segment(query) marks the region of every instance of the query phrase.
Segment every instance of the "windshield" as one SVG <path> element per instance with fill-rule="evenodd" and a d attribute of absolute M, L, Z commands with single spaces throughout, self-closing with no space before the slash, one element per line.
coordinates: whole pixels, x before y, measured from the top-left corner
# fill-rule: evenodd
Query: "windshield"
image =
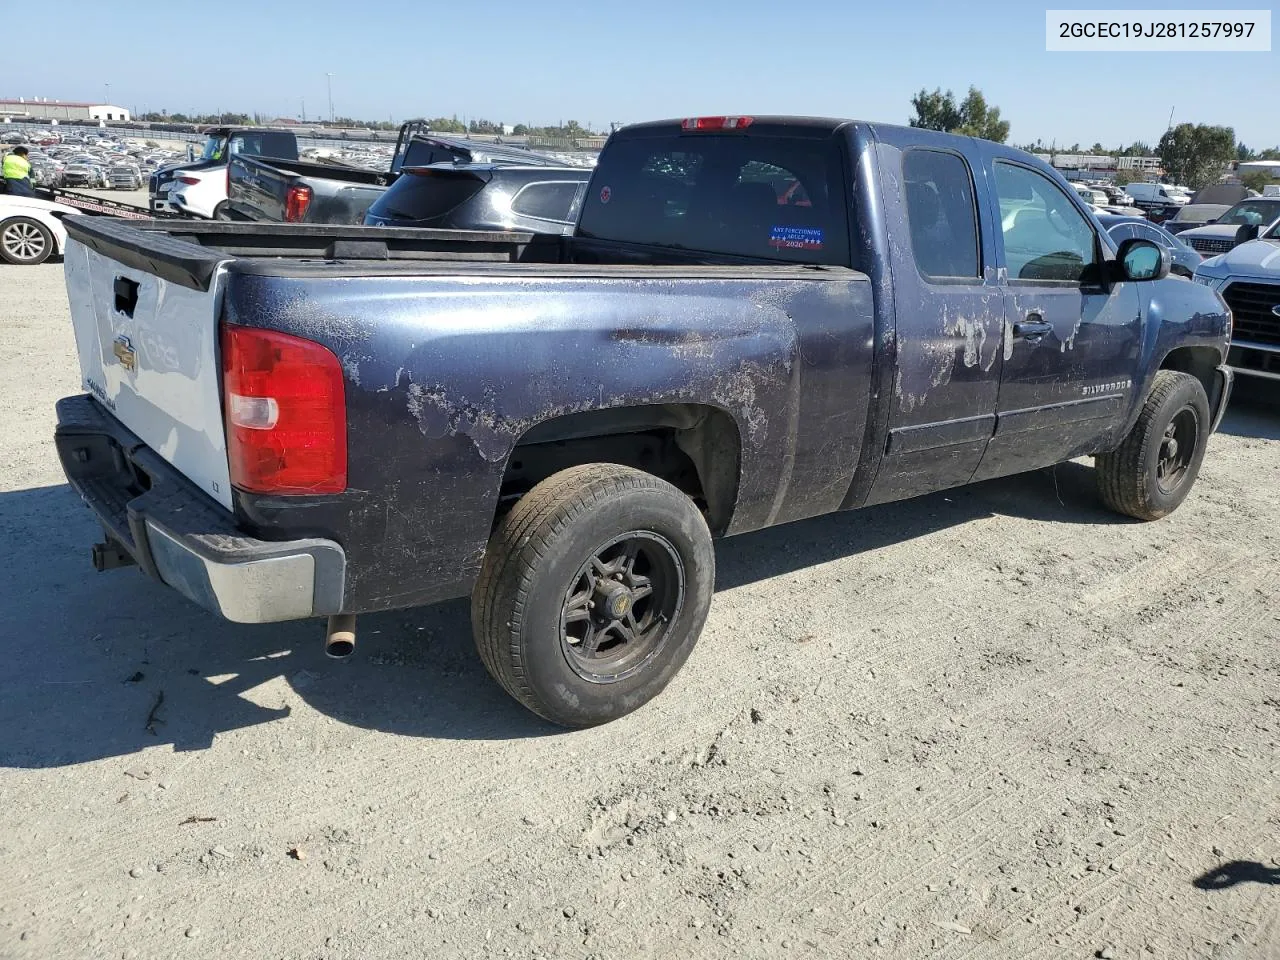
<path fill-rule="evenodd" d="M 1230 208 L 1216 223 L 1223 225 L 1266 225 L 1280 217 L 1280 200 L 1253 199 L 1241 202 Z"/>

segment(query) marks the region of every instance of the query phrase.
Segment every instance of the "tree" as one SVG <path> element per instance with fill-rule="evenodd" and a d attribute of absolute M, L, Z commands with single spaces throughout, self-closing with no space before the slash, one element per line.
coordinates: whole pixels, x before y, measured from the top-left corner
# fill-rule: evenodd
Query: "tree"
<path fill-rule="evenodd" d="M 1280 181 L 1268 174 L 1267 172 L 1258 170 L 1246 172 L 1240 176 L 1241 183 L 1247 188 L 1254 190 L 1261 194 L 1266 186 L 1273 184 L 1280 183 Z"/>
<path fill-rule="evenodd" d="M 935 130 L 977 137 L 1002 143 L 1007 140 L 1010 127 L 1009 123 L 1000 119 L 999 108 L 989 107 L 981 91 L 971 86 L 963 102 L 958 104 L 952 90 L 947 90 L 944 94 L 939 87 L 932 92 L 922 89 L 913 97 L 911 102 L 916 114 L 909 122 L 912 127 Z"/>
<path fill-rule="evenodd" d="M 516 124 L 513 128 L 513 134 L 519 136 L 524 136 L 529 133 L 529 129 L 527 125 L 523 124 Z"/>
<path fill-rule="evenodd" d="M 1183 123 L 1166 131 L 1156 149 L 1167 175 L 1174 181 L 1195 189 L 1201 188 L 1217 181 L 1228 164 L 1235 159 L 1237 150 L 1233 128 L 1198 124 Z"/>
<path fill-rule="evenodd" d="M 1141 182 L 1142 179 L 1140 174 L 1131 170 L 1120 170 L 1115 174 L 1114 181 L 1115 185 L 1122 187 L 1134 182 Z"/>
<path fill-rule="evenodd" d="M 1101 144 L 1100 142 L 1095 142 L 1090 149 L 1090 153 L 1094 155 L 1102 155 L 1108 152 Z"/>

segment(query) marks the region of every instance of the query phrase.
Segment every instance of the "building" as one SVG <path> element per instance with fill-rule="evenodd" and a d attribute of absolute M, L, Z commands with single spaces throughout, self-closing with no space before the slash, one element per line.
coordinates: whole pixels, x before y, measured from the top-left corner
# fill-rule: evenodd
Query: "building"
<path fill-rule="evenodd" d="M 63 101 L 46 98 L 19 98 L 15 99 L 0 99 L 0 118 L 30 121 L 129 121 L 131 117 L 129 109 L 116 105 L 85 102 Z"/>
<path fill-rule="evenodd" d="M 1094 177 L 1111 180 L 1117 172 L 1122 171 L 1142 178 L 1159 176 L 1163 172 L 1159 157 L 1132 156 L 1090 155 L 1059 153 L 1036 153 L 1035 156 L 1063 172 L 1071 179 Z"/>

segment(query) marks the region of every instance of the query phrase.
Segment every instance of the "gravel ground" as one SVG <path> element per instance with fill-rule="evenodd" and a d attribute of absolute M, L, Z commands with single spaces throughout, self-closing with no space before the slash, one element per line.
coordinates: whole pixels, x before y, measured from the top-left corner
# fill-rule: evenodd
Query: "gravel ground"
<path fill-rule="evenodd" d="M 471 647 L 465 602 L 363 619 L 358 654 L 347 663 L 324 660 L 319 622 L 251 628 L 219 622 L 131 570 L 95 575 L 88 561 L 96 525 L 62 481 L 50 440 L 55 398 L 78 391 L 78 376 L 59 264 L 0 271 L 0 537 L 7 552 L 5 658 L 0 684 L 0 957 L 24 958 L 264 956 L 289 958 L 526 957 L 1280 957 L 1280 605 L 1280 415 L 1261 390 L 1235 401 L 1189 501 L 1158 524 L 1123 522 L 1099 509 L 1083 463 L 735 539 L 719 545 L 720 590 L 699 649 L 664 696 L 637 714 L 601 729 L 563 734 L 523 712 L 488 679 Z"/>

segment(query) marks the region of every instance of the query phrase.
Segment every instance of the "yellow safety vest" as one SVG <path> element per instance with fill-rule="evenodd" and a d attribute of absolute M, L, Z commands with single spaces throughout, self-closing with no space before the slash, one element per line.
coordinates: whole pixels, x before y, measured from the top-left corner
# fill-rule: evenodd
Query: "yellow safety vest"
<path fill-rule="evenodd" d="M 3 179 L 27 179 L 30 174 L 30 163 L 25 157 L 11 153 L 4 157 L 2 167 Z"/>

